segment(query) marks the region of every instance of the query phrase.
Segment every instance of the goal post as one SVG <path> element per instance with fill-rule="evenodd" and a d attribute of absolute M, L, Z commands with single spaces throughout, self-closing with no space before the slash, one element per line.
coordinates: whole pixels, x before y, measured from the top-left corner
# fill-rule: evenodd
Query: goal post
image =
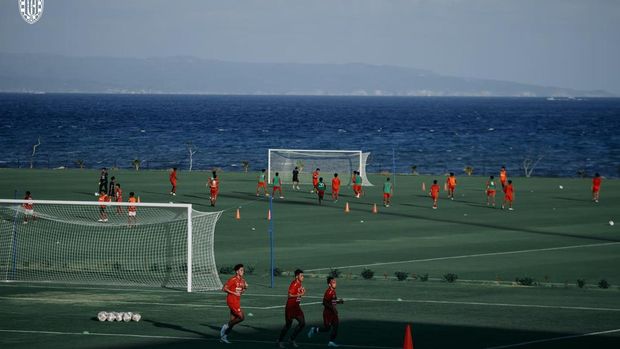
<path fill-rule="evenodd" d="M 275 172 L 279 172 L 283 183 L 292 183 L 292 172 L 296 166 L 300 169 L 299 177 L 300 183 L 307 184 L 312 183 L 311 173 L 317 168 L 320 168 L 321 175 L 326 183 L 330 183 L 334 173 L 338 173 L 343 185 L 348 185 L 351 181 L 351 176 L 353 171 L 359 171 L 361 175 L 364 186 L 372 186 L 366 175 L 366 161 L 370 153 L 359 150 L 319 150 L 297 149 L 268 149 L 268 180 L 270 184 Z"/>
<path fill-rule="evenodd" d="M 0 200 L 0 280 L 13 281 L 73 283 L 96 285 L 163 287 L 185 289 L 189 292 L 221 289 L 222 285 L 216 267 L 214 251 L 214 238 L 215 226 L 222 212 L 202 212 L 194 210 L 190 204 L 143 203 L 39 200 Z M 129 214 L 135 211 L 135 216 Z"/>

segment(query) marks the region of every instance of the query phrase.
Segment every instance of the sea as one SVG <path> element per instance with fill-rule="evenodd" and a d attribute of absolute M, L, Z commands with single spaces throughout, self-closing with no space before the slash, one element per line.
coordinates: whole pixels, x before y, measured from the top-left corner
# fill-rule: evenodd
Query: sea
<path fill-rule="evenodd" d="M 101 94 L 8 94 L 0 94 L 0 167 L 11 168 L 63 168 L 78 168 L 80 162 L 87 168 L 132 168 L 134 160 L 139 160 L 143 168 L 189 170 L 191 148 L 193 152 L 191 164 L 194 170 L 243 171 L 242 161 L 249 162 L 251 172 L 267 167 L 268 148 L 359 150 L 370 153 L 366 171 L 407 173 L 440 174 L 451 172 L 462 175 L 465 167 L 473 167 L 474 175 L 496 174 L 503 164 L 512 176 L 524 176 L 523 162 L 534 164 L 532 176 L 572 177 L 591 176 L 596 172 L 606 177 L 620 177 L 620 98 L 495 98 L 317 96 L 252 96 Z"/>

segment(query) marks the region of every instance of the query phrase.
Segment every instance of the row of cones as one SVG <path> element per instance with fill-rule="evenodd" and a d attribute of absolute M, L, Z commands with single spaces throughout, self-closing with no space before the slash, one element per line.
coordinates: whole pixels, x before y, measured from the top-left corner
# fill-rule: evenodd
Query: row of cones
<path fill-rule="evenodd" d="M 374 214 L 378 213 L 377 203 L 374 203 L 371 212 Z M 239 207 L 236 211 L 235 219 L 239 220 L 241 219 L 240 213 L 240 210 Z M 345 205 L 345 209 L 344 211 L 345 213 L 349 213 L 350 211 L 350 207 L 348 201 Z M 267 220 L 271 220 L 271 210 L 268 210 L 267 219 Z"/>

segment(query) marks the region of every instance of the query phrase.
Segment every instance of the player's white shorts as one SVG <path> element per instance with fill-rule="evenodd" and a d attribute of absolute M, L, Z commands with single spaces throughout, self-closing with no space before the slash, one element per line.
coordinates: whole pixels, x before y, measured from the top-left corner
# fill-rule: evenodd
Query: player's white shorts
<path fill-rule="evenodd" d="M 25 215 L 33 216 L 34 214 L 34 210 L 32 209 L 25 209 L 24 211 Z"/>
<path fill-rule="evenodd" d="M 129 217 L 136 217 L 136 213 L 138 212 L 135 211 L 129 211 L 128 214 Z"/>

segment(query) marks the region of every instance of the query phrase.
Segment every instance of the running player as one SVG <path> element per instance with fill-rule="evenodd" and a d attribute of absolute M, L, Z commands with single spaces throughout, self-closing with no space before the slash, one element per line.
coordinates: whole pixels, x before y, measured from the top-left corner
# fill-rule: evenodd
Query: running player
<path fill-rule="evenodd" d="M 486 186 L 487 206 L 492 205 L 494 208 L 496 205 L 495 199 L 496 193 L 496 187 L 494 179 L 494 176 L 490 176 L 486 184 Z"/>
<path fill-rule="evenodd" d="M 101 222 L 107 222 L 108 220 L 108 216 L 106 212 L 106 205 L 101 204 L 103 205 L 100 205 L 100 217 L 98 221 Z M 98 201 L 101 203 L 110 201 L 110 199 L 104 190 L 101 190 L 99 196 Z"/>
<path fill-rule="evenodd" d="M 340 184 L 341 184 L 340 180 L 338 177 L 338 173 L 334 173 L 334 177 L 332 180 L 332 198 L 334 202 L 337 202 L 339 197 Z"/>
<path fill-rule="evenodd" d="M 323 200 L 325 191 L 326 189 L 326 185 L 323 181 L 323 179 L 324 178 L 320 177 L 318 183 L 316 187 L 318 198 L 319 205 L 321 205 Z"/>
<path fill-rule="evenodd" d="M 450 172 L 450 174 L 448 178 L 447 179 L 446 184 L 448 191 L 448 197 L 452 200 L 454 200 L 454 192 L 456 187 L 457 181 L 455 176 L 453 172 Z"/>
<path fill-rule="evenodd" d="M 297 348 L 298 346 L 295 339 L 305 326 L 305 319 L 304 314 L 300 306 L 301 298 L 305 293 L 305 289 L 302 284 L 304 279 L 304 275 L 302 270 L 298 269 L 294 271 L 295 278 L 291 283 L 288 290 L 288 296 L 285 308 L 285 324 L 281 331 L 278 341 L 278 346 L 281 348 L 287 348 L 282 341 L 291 327 L 293 320 L 297 320 L 298 324 L 289 338 L 289 342 L 293 347 Z"/>
<path fill-rule="evenodd" d="M 108 186 L 108 173 L 106 168 L 102 168 L 101 171 L 98 184 L 99 186 L 98 190 L 95 194 L 95 196 L 99 196 L 99 195 L 103 190 L 103 192 L 107 192 Z"/>
<path fill-rule="evenodd" d="M 512 180 L 508 180 L 506 185 L 503 190 L 504 190 L 504 201 L 502 205 L 502 209 L 504 209 L 507 203 L 509 207 L 508 209 L 513 211 L 513 206 L 512 208 L 514 196 L 514 191 L 512 183 Z"/>
<path fill-rule="evenodd" d="M 216 171 L 212 171 L 212 176 L 209 180 L 208 182 L 208 186 L 210 191 L 210 203 L 212 207 L 214 207 L 216 203 L 217 197 L 219 193 L 219 180 L 217 177 Z"/>
<path fill-rule="evenodd" d="M 131 228 L 132 227 L 134 226 L 136 222 L 137 210 L 136 206 L 130 205 L 132 206 L 128 206 L 128 224 Z M 140 199 L 135 197 L 135 193 L 130 191 L 129 195 L 128 202 L 133 204 L 137 202 L 140 202 Z"/>
<path fill-rule="evenodd" d="M 284 199 L 284 197 L 282 193 L 282 181 L 280 177 L 278 172 L 276 172 L 272 182 L 273 186 L 272 192 L 272 196 L 275 197 L 275 194 L 277 190 L 279 193 L 279 197 L 280 199 Z"/>
<path fill-rule="evenodd" d="M 269 196 L 267 190 L 265 169 L 262 169 L 261 172 L 258 177 L 258 181 L 256 191 L 256 196 L 259 196 L 259 189 L 262 188 L 264 196 Z"/>
<path fill-rule="evenodd" d="M 308 333 L 308 339 L 320 332 L 327 332 L 331 331 L 328 344 L 328 347 L 339 347 L 335 342 L 338 330 L 339 322 L 338 312 L 336 306 L 337 304 L 341 304 L 345 303 L 342 299 L 338 299 L 336 295 L 336 289 L 337 283 L 335 277 L 328 277 L 327 279 L 328 287 L 324 295 L 323 300 L 324 311 L 323 312 L 323 327 L 311 327 Z"/>
<path fill-rule="evenodd" d="M 593 177 L 592 186 L 592 199 L 595 203 L 599 203 L 600 189 L 602 179 L 599 173 L 596 173 L 594 179 Z"/>
<path fill-rule="evenodd" d="M 392 184 L 390 181 L 390 177 L 387 177 L 383 187 L 383 202 L 385 207 L 389 207 L 391 202 L 391 197 L 393 194 L 393 189 Z"/>
<path fill-rule="evenodd" d="M 317 189 L 318 181 L 319 183 L 320 170 L 318 167 L 316 170 L 312 172 L 312 179 L 313 187 L 311 191 L 311 193 L 314 193 Z"/>
<path fill-rule="evenodd" d="M 507 178 L 507 174 L 506 167 L 504 166 L 502 166 L 500 170 L 500 180 L 502 188 L 502 189 L 506 186 Z"/>
<path fill-rule="evenodd" d="M 33 206 L 31 192 L 26 190 L 24 200 L 28 201 L 24 203 L 23 204 L 22 206 L 24 210 L 24 219 L 23 224 L 27 224 L 30 218 L 33 222 L 35 218 Z"/>
<path fill-rule="evenodd" d="M 113 193 L 114 193 L 114 201 L 117 202 L 122 202 L 122 190 L 120 184 L 121 183 L 116 183 Z M 121 206 L 117 206 L 116 209 L 117 214 L 121 214 L 122 212 L 122 208 Z M 112 177 L 112 181 L 114 178 L 115 177 Z"/>
<path fill-rule="evenodd" d="M 235 276 L 230 278 L 223 287 L 222 291 L 227 293 L 227 304 L 230 310 L 230 321 L 222 326 L 220 332 L 220 341 L 224 343 L 230 344 L 228 337 L 233 327 L 243 321 L 244 321 L 244 314 L 240 305 L 240 299 L 242 294 L 244 293 L 248 286 L 244 278 L 244 268 L 243 264 L 238 264 L 234 266 Z"/>
<path fill-rule="evenodd" d="M 292 175 L 293 189 L 299 190 L 300 189 L 299 184 L 299 168 L 296 166 L 292 172 Z"/>
<path fill-rule="evenodd" d="M 170 193 L 171 195 L 176 196 L 177 180 L 177 169 L 175 166 L 170 173 L 169 176 L 169 180 L 172 186 Z"/>
<path fill-rule="evenodd" d="M 438 206 L 437 206 L 440 189 L 440 187 L 437 182 L 437 180 L 434 180 L 432 185 L 431 186 L 429 194 L 433 200 L 433 209 L 437 209 Z"/>

